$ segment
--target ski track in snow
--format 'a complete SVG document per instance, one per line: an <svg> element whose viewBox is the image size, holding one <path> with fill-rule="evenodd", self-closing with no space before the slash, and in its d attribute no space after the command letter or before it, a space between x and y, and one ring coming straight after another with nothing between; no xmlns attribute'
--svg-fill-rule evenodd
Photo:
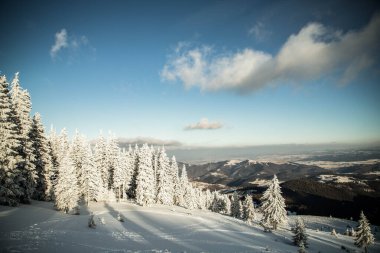
<svg viewBox="0 0 380 253"><path fill-rule="evenodd" d="M297 251L297 247L292 245L292 234L289 227L272 233L265 233L256 221L252 227L244 222L231 217L200 210L188 210L175 206L176 211L171 207L155 205L151 207L142 207L129 203L91 203L89 208L82 207L82 215L68 215L55 211L51 203L33 201L33 205L24 205L16 208L0 207L0 252L146 252L279 252L288 253ZM303 216L309 237L310 248L306 251L313 253L338 252L343 253L341 245L353 252L362 252L359 248L354 246L352 237L342 235L347 226L355 227L357 222L326 217ZM91 210L95 215L97 225L96 229L87 228L88 214ZM369 248L369 252L380 252L380 247L377 236L375 245ZM124 216L126 222L121 222L116 219L119 212ZM338 233L337 238L329 234L334 227ZM289 225L294 224L295 216L289 216ZM99 222L103 217L105 224Z"/></svg>

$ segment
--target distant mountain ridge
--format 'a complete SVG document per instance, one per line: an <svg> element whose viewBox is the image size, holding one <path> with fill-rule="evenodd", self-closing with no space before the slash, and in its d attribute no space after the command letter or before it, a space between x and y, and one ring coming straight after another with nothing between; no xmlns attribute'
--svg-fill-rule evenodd
<svg viewBox="0 0 380 253"><path fill-rule="evenodd" d="M275 173L280 181L287 181L292 179L318 175L321 174L326 173L328 170L312 165L306 165L294 163L286 163L280 164L269 162L261 162L250 160L239 161L235 160L230 160L228 161L224 161L199 165L187 165L187 169L188 175L192 180L199 181L211 184L219 184L231 187L245 187L251 185L255 181L259 182L261 180L270 180Z"/></svg>

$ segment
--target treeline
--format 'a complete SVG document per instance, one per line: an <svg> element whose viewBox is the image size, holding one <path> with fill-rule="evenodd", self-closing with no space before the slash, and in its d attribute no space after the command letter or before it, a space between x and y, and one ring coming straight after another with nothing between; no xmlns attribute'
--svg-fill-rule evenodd
<svg viewBox="0 0 380 253"><path fill-rule="evenodd" d="M155 203L167 205L176 205L188 208L210 209L219 212L229 213L230 200L227 196L194 187L188 180L185 165L180 174L175 157L169 159L164 148L155 148L146 144L125 150L119 148L115 137L111 135L105 139L101 134L93 146L78 131L70 141L64 128L58 135L53 128L47 135L38 113L31 117L31 99L27 90L23 89L20 85L18 72L9 85L5 76L0 76L0 204L14 206L20 203L30 203L32 199L48 201L54 201L56 208L68 212L77 209L80 200L88 201L105 201L126 198L136 201L139 205L149 205Z"/></svg>

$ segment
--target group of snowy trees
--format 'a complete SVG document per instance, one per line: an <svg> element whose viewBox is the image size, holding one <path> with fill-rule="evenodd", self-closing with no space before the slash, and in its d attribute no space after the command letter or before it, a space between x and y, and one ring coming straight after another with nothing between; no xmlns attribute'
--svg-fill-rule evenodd
<svg viewBox="0 0 380 253"><path fill-rule="evenodd" d="M52 168L50 153L40 116L37 112L33 117L30 116L31 108L31 102L29 92L20 86L18 73L16 73L10 86L5 76L0 76L0 204L15 206L19 203L30 203L31 198L38 199L48 199L47 194L52 188L47 174Z"/></svg>

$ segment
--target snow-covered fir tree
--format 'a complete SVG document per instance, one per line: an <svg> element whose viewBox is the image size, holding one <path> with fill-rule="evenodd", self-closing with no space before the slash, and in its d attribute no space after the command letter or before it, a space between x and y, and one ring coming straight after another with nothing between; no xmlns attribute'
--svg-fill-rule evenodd
<svg viewBox="0 0 380 253"><path fill-rule="evenodd" d="M113 187L117 195L118 199L121 199L123 194L125 178L126 178L127 166L127 158L125 150L120 150L119 148L117 160L117 164L114 164L113 177Z"/></svg>
<svg viewBox="0 0 380 253"><path fill-rule="evenodd" d="M179 183L177 191L177 198L178 196L177 203L178 206L187 207L187 204L185 200L186 188L188 185L189 184L187 174L185 165L183 165L179 181Z"/></svg>
<svg viewBox="0 0 380 253"><path fill-rule="evenodd" d="M168 158L165 150L164 147L160 150L159 156L158 154L157 175L157 193L156 202L159 204L168 205L172 205L174 200L173 193L174 193L173 189L174 185L173 184L173 180L171 171L171 167L169 158Z"/></svg>
<svg viewBox="0 0 380 253"><path fill-rule="evenodd" d="M17 205L22 194L19 183L23 179L21 173L19 164L22 160L18 152L21 144L17 135L16 125L12 119L12 103L9 94L9 85L5 76L0 76L0 203L13 206Z"/></svg>
<svg viewBox="0 0 380 253"><path fill-rule="evenodd" d="M87 151L86 148L86 142L84 136L81 135L77 129L71 144L70 154L76 174L80 196L84 196L85 194L83 185L81 183L84 181L82 177L83 177L83 160L85 157Z"/></svg>
<svg viewBox="0 0 380 253"><path fill-rule="evenodd" d="M365 215L363 211L361 211L360 218L358 222L359 223L356 232L355 245L361 248L364 248L365 252L367 253L368 247L374 243L374 237L371 231L371 229L370 224Z"/></svg>
<svg viewBox="0 0 380 253"><path fill-rule="evenodd" d="M96 166L90 145L86 143L86 151L83 155L82 162L82 172L79 183L80 191L84 198L87 204L90 201L94 200L98 201L104 199L104 194L105 190L103 184L100 172Z"/></svg>
<svg viewBox="0 0 380 253"><path fill-rule="evenodd" d="M127 193L129 198L131 199L135 199L136 197L137 181L139 170L138 171L139 157L139 149L136 143L134 150L132 151L134 152L130 152L130 156L133 161L134 164L133 165L132 176L130 181L129 188Z"/></svg>
<svg viewBox="0 0 380 253"><path fill-rule="evenodd" d="M48 138L49 151L52 163L52 168L50 172L50 180L52 184L52 187L49 196L51 196L51 199L54 200L54 189L56 184L57 184L59 169L59 139L56 133L56 130L51 125L51 129Z"/></svg>
<svg viewBox="0 0 380 253"><path fill-rule="evenodd" d="M246 221L249 225L250 224L254 221L255 217L254 207L252 199L248 194L246 197L245 195L245 199L242 206L242 219Z"/></svg>
<svg viewBox="0 0 380 253"><path fill-rule="evenodd" d="M94 154L95 164L98 170L100 171L102 180L102 184L103 184L105 188L108 188L109 180L109 169L108 171L109 164L107 152L107 146L106 141L101 133L96 142L94 149Z"/></svg>
<svg viewBox="0 0 380 253"><path fill-rule="evenodd" d="M125 176L123 184L124 189L123 190L123 196L124 194L126 195L129 190L130 185L132 180L132 177L134 172L135 164L135 160L133 155L133 151L131 147L130 145L128 151L124 153L125 171Z"/></svg>
<svg viewBox="0 0 380 253"><path fill-rule="evenodd" d="M120 170L119 165L120 167L119 160L119 147L118 147L116 138L114 134L110 133L109 136L106 147L107 151L106 151L108 163L108 189L113 189L114 171L116 170Z"/></svg>
<svg viewBox="0 0 380 253"><path fill-rule="evenodd" d="M170 170L169 177L171 179L172 191L172 204L178 204L179 195L178 190L179 192L179 171L175 156L173 156L171 160ZM201 201L200 197L199 200L200 201ZM200 205L202 204L200 203L199 203Z"/></svg>
<svg viewBox="0 0 380 253"><path fill-rule="evenodd" d="M231 202L227 194L225 194L224 197L224 201L226 204L226 210L225 214L226 214L230 215L231 213Z"/></svg>
<svg viewBox="0 0 380 253"><path fill-rule="evenodd" d="M18 164L20 170L22 175L22 180L20 181L20 185L22 190L22 194L20 197L21 202L29 204L36 186L37 175L33 161L34 161L34 156L32 150L32 140L30 140L29 132L30 132L32 122L30 116L31 107L31 103L30 96L27 90L22 89L19 82L19 73L16 73L14 78L12 82L12 87L10 92L11 96L12 104L12 118L14 122L17 127L17 137L21 145L17 151L20 157Z"/></svg>
<svg viewBox="0 0 380 253"><path fill-rule="evenodd" d="M284 224L287 220L286 212L285 207L285 201L281 194L281 189L276 175L274 175L270 185L261 198L262 203L260 209L263 215L262 224L266 227L276 230L279 224Z"/></svg>
<svg viewBox="0 0 380 253"><path fill-rule="evenodd" d="M29 136L32 141L32 151L34 158L32 162L34 165L36 173L37 173L36 188L34 192L34 198L38 200L51 200L52 198L51 194L52 192L53 183L50 176L53 169L53 165L50 153L50 149L48 141L46 137L44 127L41 121L41 117L39 113L36 113L33 118L32 123L31 130L30 128Z"/></svg>
<svg viewBox="0 0 380 253"><path fill-rule="evenodd" d="M77 183L76 172L71 158L68 152L62 157L59 166L59 171L58 180L54 190L55 192L55 205L58 210L61 210L67 213L78 206L79 196L79 191Z"/></svg>
<svg viewBox="0 0 380 253"><path fill-rule="evenodd" d="M237 218L241 218L241 210L242 210L240 198L239 197L237 191L235 191L233 195L231 206L231 216Z"/></svg>
<svg viewBox="0 0 380 253"><path fill-rule="evenodd" d="M307 241L308 237L305 226L304 221L302 218L298 217L296 220L295 226L292 230L292 231L294 234L293 239L293 243L297 246L301 247L302 244L306 249L308 247L308 243Z"/></svg>
<svg viewBox="0 0 380 253"><path fill-rule="evenodd" d="M144 144L139 150L138 159L138 174L136 180L136 202L141 205L145 206L154 203L154 173L152 165L152 158L151 151L148 145Z"/></svg>

